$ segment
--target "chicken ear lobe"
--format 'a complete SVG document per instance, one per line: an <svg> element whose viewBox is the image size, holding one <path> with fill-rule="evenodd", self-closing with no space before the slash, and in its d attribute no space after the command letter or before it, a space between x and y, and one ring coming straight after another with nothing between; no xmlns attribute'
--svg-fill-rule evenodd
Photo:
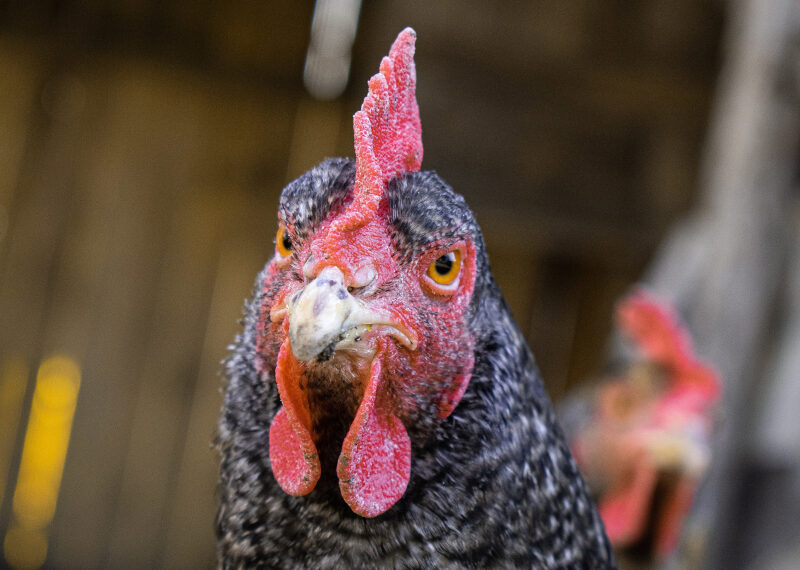
<svg viewBox="0 0 800 570"><path fill-rule="evenodd" d="M299 379L303 372L303 365L293 356L288 337L282 345L278 357L275 375L280 397L283 405L271 423L269 433L269 455L273 473L280 487L288 494L295 496L302 496L311 493L320 477L321 469L318 453L310 433L310 418L307 404L299 386Z"/></svg>
<svg viewBox="0 0 800 570"><path fill-rule="evenodd" d="M382 358L384 351L379 349L370 367L370 376L364 396L344 442L337 469L342 496L355 513L368 518L378 516L394 505L404 494L410 478L411 445L408 434L400 419L392 412L390 399L382 385Z"/></svg>

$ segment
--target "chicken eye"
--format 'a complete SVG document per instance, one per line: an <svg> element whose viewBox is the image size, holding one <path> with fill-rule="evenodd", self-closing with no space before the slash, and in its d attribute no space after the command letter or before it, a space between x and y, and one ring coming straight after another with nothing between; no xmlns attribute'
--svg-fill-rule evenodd
<svg viewBox="0 0 800 570"><path fill-rule="evenodd" d="M279 255L284 258L290 255L292 251L293 245L290 237L284 226L280 226L276 235L276 248Z"/></svg>
<svg viewBox="0 0 800 570"><path fill-rule="evenodd" d="M455 250L447 253L439 257L428 266L427 275L437 284L445 286L453 284L459 274L461 266L461 255L459 251Z"/></svg>

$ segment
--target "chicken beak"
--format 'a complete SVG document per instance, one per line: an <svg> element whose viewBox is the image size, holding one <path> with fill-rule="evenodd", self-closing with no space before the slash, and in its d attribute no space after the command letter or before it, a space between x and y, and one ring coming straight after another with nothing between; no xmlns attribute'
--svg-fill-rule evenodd
<svg viewBox="0 0 800 570"><path fill-rule="evenodd" d="M405 347L414 350L417 345L415 335L406 327L392 319L381 315L370 309L361 301L350 295L344 283L344 275L340 269L334 266L323 268L314 280L290 299L286 307L289 318L289 338L294 355L300 362L309 362L315 359L322 361L327 360L340 343L350 341L359 335L363 330L382 329Z"/></svg>
<svg viewBox="0 0 800 570"><path fill-rule="evenodd" d="M290 319L289 334L292 350L298 360L307 362L324 355L329 356L335 346L342 338L345 332L359 325L376 322L380 320L377 316L349 293L344 284L344 276L339 268L332 266L323 269L316 278L290 300L287 307Z"/></svg>

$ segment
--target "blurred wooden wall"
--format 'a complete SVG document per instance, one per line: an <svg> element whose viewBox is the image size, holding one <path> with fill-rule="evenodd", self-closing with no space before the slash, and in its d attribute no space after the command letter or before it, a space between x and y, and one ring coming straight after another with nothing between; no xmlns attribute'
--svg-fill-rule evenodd
<svg viewBox="0 0 800 570"><path fill-rule="evenodd" d="M369 2L362 7L349 90L337 102L317 102L305 93L301 80L313 2L227 2L208 7L186 2L8 2L0 4L0 328L0 371L7 362L23 363L25 384L18 401L8 396L0 408L20 421L0 421L0 532L5 533L15 518L12 499L37 367L48 356L64 353L80 364L82 383L56 514L48 531L47 566L77 568L211 567L214 561L213 518L217 459L210 446L220 402L218 369L255 274L271 254L276 200L284 183L328 155L352 155L351 114L359 107L367 79L399 30L412 24L419 33L417 62L427 167L435 169L470 201L485 231L495 274L536 354L555 397L597 368L603 353L611 304L637 277L671 220L690 206L714 79L720 19L718 6L686 0L597 3L573 0L553 6L474 2Z"/></svg>

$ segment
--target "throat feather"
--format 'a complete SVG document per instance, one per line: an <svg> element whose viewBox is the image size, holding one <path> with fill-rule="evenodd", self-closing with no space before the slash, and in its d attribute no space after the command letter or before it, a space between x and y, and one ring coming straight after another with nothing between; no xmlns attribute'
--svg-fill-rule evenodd
<svg viewBox="0 0 800 570"><path fill-rule="evenodd" d="M319 450L323 473L331 475L335 473L335 467L343 441L354 419L364 393L366 376L369 372L369 365L337 353L327 361L310 366L305 371L302 384L307 394L312 436Z"/></svg>

